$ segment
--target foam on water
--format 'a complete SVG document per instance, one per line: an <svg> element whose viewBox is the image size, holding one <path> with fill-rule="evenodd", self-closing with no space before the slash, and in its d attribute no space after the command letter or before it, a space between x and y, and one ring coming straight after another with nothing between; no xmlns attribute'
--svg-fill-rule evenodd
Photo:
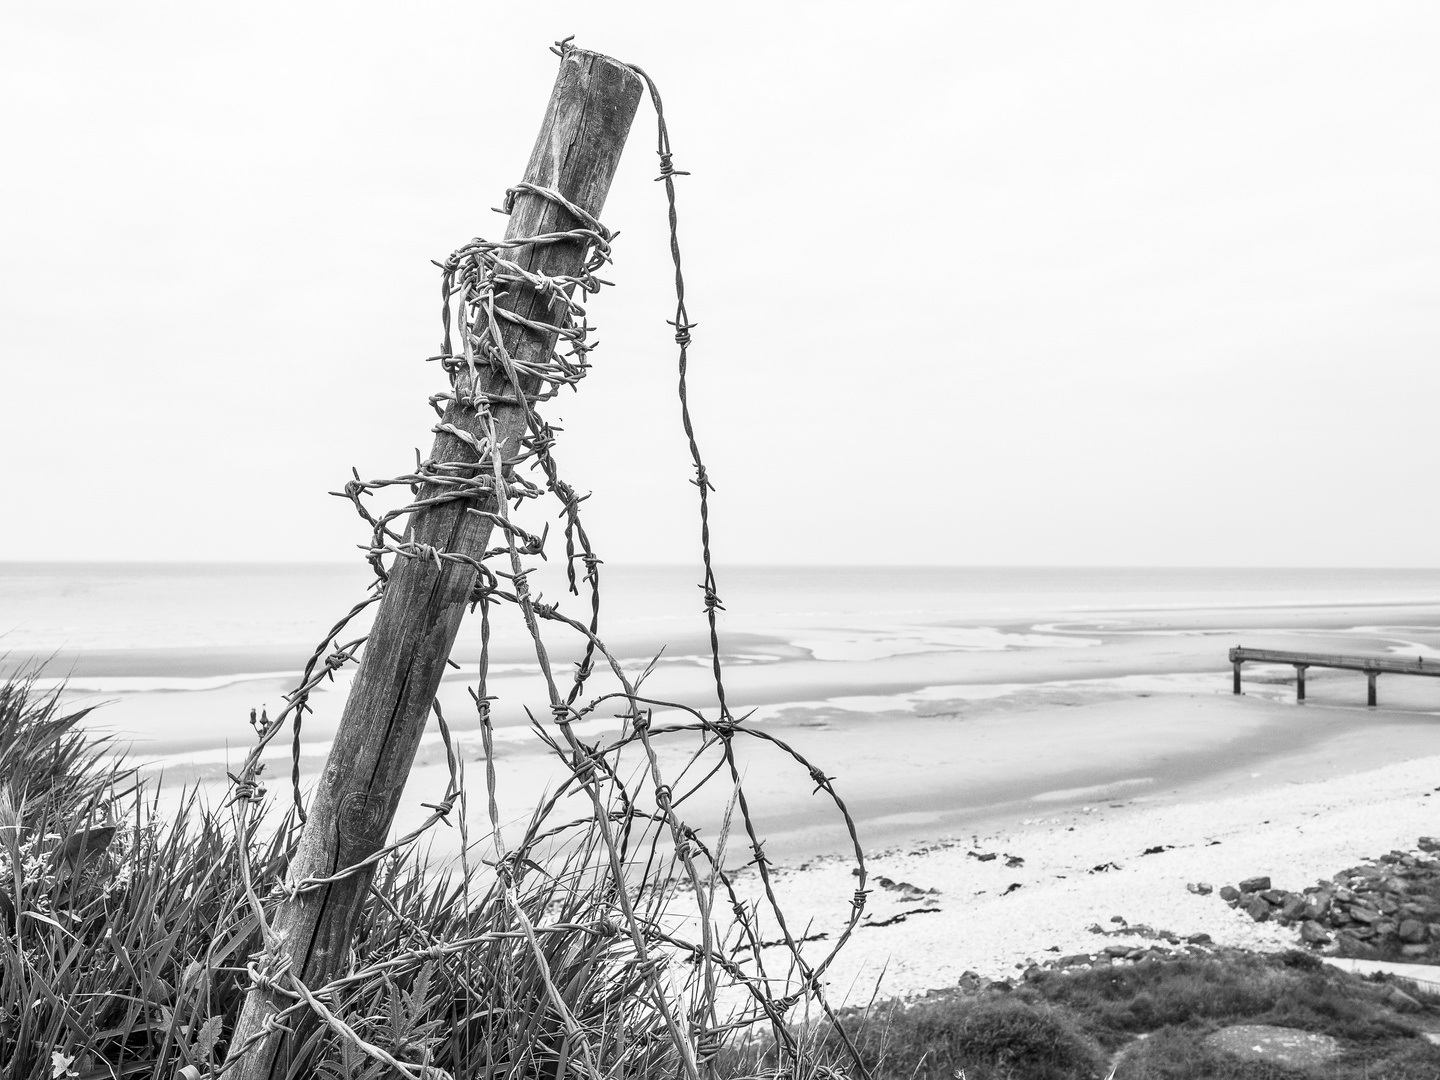
<svg viewBox="0 0 1440 1080"><path fill-rule="evenodd" d="M997 651L1020 648L1082 648L1101 644L1100 640L1058 633L1028 633L1008 631L992 626L952 627L948 626L922 627L890 624L864 629L847 628L830 631L807 630L803 635L792 637L789 644L807 651L816 659L831 661L863 661L916 653L952 651Z"/></svg>
<svg viewBox="0 0 1440 1080"><path fill-rule="evenodd" d="M793 710L830 710L861 716L910 712L946 702L1001 702L1016 695L1056 693L1225 693L1229 687L1224 655L1217 645L1213 670L1078 678L1053 677L1096 662L1114 640L1160 641L1233 636L1215 627L1146 627L1133 613L1304 608L1343 604L1405 605L1440 596L1440 570L1230 570L1010 568L721 567L721 641L729 663L755 722L768 722ZM116 697L120 704L93 716L159 750L186 747L185 761L223 760L225 741L244 743L249 708L267 703L273 712L297 673L273 668L293 653L302 658L338 615L365 594L369 569L355 565L238 565L0 564L0 648L15 666L65 650L65 665L104 652L106 665L64 681L71 698ZM713 710L702 617L696 599L696 570L682 567L607 567L602 637L620 640L622 668L636 676L660 653L653 678L671 697ZM529 737L519 703L544 706L543 681L518 632L492 654L491 687L510 711L497 717L497 739ZM1440 629L1392 624L1340 631L1390 653L1440 658ZM343 671L323 692L305 732L308 755L327 745L350 675ZM472 654L442 684L442 704L461 728L474 717L465 690L478 673ZM251 652L282 646L286 654L253 671L235 671ZM533 587L566 596L556 565L538 570ZM1244 631L1245 638L1309 633L1300 627ZM1016 659L999 676L971 677L969 671L986 672L1006 658ZM461 648L475 649L473 620L462 629ZM1254 694L1281 699L1285 689L1256 684ZM684 633L690 635L672 656L660 648ZM556 659L553 674L568 683L571 666ZM597 733L618 722L596 717Z"/></svg>

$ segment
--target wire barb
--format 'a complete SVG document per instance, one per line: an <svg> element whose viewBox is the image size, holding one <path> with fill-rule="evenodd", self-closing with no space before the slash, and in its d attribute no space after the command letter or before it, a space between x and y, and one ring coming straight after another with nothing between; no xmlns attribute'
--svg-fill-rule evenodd
<svg viewBox="0 0 1440 1080"><path fill-rule="evenodd" d="M594 343L585 303L601 288L615 233L561 192L528 182L507 190L501 212L510 215L524 198L550 203L565 227L499 241L474 238L440 261L441 345L434 359L446 373L449 388L428 398L439 418L435 456L392 478L366 480L356 469L340 490L370 532L363 550L375 576L370 593L334 624L314 651L277 717L250 715L257 742L229 791L238 836L248 839L263 797L261 753L290 720L292 800L299 820L304 821L300 776L301 730L312 692L357 660L366 638L342 639L350 623L381 598L398 561L474 571L466 602L480 617L480 655L476 685L470 688L485 768L491 894L504 914L497 924L469 937L435 937L373 885L370 892L405 938L384 956L358 950L347 973L312 989L283 961L269 918L278 902L298 903L342 880L400 864L435 826L459 827L462 861L469 858L463 748L436 701L432 706L448 763L447 787L418 828L322 876L276 880L263 900L247 853L241 860L248 904L264 946L244 971L275 1005L258 1035L230 1051L232 1060L275 1031L299 1031L302 1014L323 1025L329 1038L407 1078L448 1076L427 1062L404 1063L366 1037L348 1009L363 987L435 966L475 1010L482 995L468 981L474 958L499 942L530 957L573 1070L584 1080L651 1070L713 1079L723 1038L759 1023L768 1023L786 1072L799 1076L804 1049L784 1020L800 999L814 999L833 1021L822 978L862 916L866 875L854 821L829 776L784 741L733 716L727 701L719 628L720 600L711 546L710 495L715 491L698 444L689 407L688 363L697 324L688 316L676 207L673 155L660 92L644 70L632 68L647 86L656 116L660 176L665 188L675 292L674 318L680 416L698 492L701 583L715 702L708 712L640 693L657 660L635 677L600 639L603 565L581 518L583 496L561 474L554 456L561 428L538 417L536 406L587 377ZM794 935L786 922L734 746L743 737L785 756L833 803L854 848L859 880L843 930L818 960L803 947L827 935ZM517 609L534 653L547 704L529 713L534 733L564 765L564 778L519 832L500 815L490 637L495 609ZM635 1047L582 1024L551 968L563 952L544 943L555 934L604 943L594 962L621 964L674 1056L665 1069L641 1067ZM523 506L553 497L563 529L567 591L588 598L588 612L575 619L531 589L530 577L545 556L550 523L537 533L514 520ZM414 538L416 517L458 503L463 521L499 539L479 556ZM730 806L714 849L681 814L687 800L716 776L729 785ZM597 908L570 922L524 899L536 878L569 895L586 887ZM747 899L723 863L733 813L764 895ZM575 634L584 647L563 688L540 624ZM580 270L571 274L540 273L538 254L559 244L581 249ZM678 769L662 768L659 740L688 737L699 743ZM696 972L689 996L677 994L665 965L679 956ZM615 705L620 730L592 744L579 737ZM590 808L578 821L555 824L556 808L573 794ZM507 345L517 330L545 347L522 360ZM581 699L596 672L605 672L620 689ZM745 1003L722 1024L719 1013L727 986ZM783 947L788 971L774 975L762 953ZM552 46L563 62L574 47L569 36ZM682 920L674 907L684 895L696 908ZM399 506L382 509L385 498L408 494ZM520 296L538 300L521 314Z"/></svg>

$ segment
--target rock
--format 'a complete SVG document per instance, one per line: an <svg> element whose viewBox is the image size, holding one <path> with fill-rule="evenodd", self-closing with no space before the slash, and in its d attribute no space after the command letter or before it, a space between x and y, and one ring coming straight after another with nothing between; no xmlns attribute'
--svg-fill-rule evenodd
<svg viewBox="0 0 1440 1080"><path fill-rule="evenodd" d="M1304 904L1303 919L1313 921L1321 919L1329 912L1331 901L1328 893L1322 891L1307 895Z"/></svg>
<svg viewBox="0 0 1440 1080"><path fill-rule="evenodd" d="M1425 944L1406 944L1401 946L1401 955L1412 958L1425 957L1430 953L1430 946Z"/></svg>
<svg viewBox="0 0 1440 1080"><path fill-rule="evenodd" d="M1240 905L1241 909L1247 912L1255 922L1266 922L1271 916L1271 908L1264 900L1257 896L1252 895Z"/></svg>
<svg viewBox="0 0 1440 1080"><path fill-rule="evenodd" d="M1329 943L1330 938L1325 928L1318 921L1307 920L1302 923L1300 933L1301 940L1308 944L1321 945Z"/></svg>
<svg viewBox="0 0 1440 1080"><path fill-rule="evenodd" d="M1232 886L1227 885L1222 887L1219 891L1220 898L1228 902L1233 902L1239 898L1240 892Z"/></svg>
<svg viewBox="0 0 1440 1080"><path fill-rule="evenodd" d="M1400 939L1404 942L1413 944L1425 942L1427 935L1427 931L1424 923L1412 918L1403 920L1398 926L1397 933Z"/></svg>
<svg viewBox="0 0 1440 1080"><path fill-rule="evenodd" d="M1375 933L1378 938L1390 938L1395 936L1398 930L1398 921L1387 919L1381 919L1374 924Z"/></svg>
<svg viewBox="0 0 1440 1080"><path fill-rule="evenodd" d="M1239 883L1239 891L1242 893L1254 893L1269 889L1271 888L1271 880L1267 875L1244 880Z"/></svg>
<svg viewBox="0 0 1440 1080"><path fill-rule="evenodd" d="M1349 916L1352 921L1370 924L1377 922L1381 917L1378 910L1361 904L1356 904L1349 909Z"/></svg>
<svg viewBox="0 0 1440 1080"><path fill-rule="evenodd" d="M1440 839L1423 836L1419 838L1417 846L1421 851L1428 852L1440 852Z"/></svg>
<svg viewBox="0 0 1440 1080"><path fill-rule="evenodd" d="M1308 898L1300 894L1290 894L1283 902L1280 908L1279 917L1286 922L1295 921L1303 918L1308 904Z"/></svg>
<svg viewBox="0 0 1440 1080"><path fill-rule="evenodd" d="M1210 895L1213 891L1213 886L1207 883L1201 882L1187 884L1187 891L1196 895Z"/></svg>
<svg viewBox="0 0 1440 1080"><path fill-rule="evenodd" d="M1103 951L1104 954L1113 958L1122 958L1132 951L1133 946L1127 945L1113 945L1105 947Z"/></svg>
<svg viewBox="0 0 1440 1080"><path fill-rule="evenodd" d="M1382 896L1378 898L1376 906L1383 915L1393 915L1397 913L1399 909L1399 904L1392 898L1388 896Z"/></svg>
<svg viewBox="0 0 1440 1080"><path fill-rule="evenodd" d="M1266 889L1258 893L1265 901L1273 906L1277 907L1283 904L1290 895L1283 890L1273 889Z"/></svg>
<svg viewBox="0 0 1440 1080"><path fill-rule="evenodd" d="M1198 945L1210 943L1212 939L1208 933L1199 932L1188 935L1184 940L1189 944L1194 945Z"/></svg>
<svg viewBox="0 0 1440 1080"><path fill-rule="evenodd" d="M1089 965L1092 961L1092 954L1074 954L1060 958L1057 962L1061 967L1073 967L1083 965Z"/></svg>
<svg viewBox="0 0 1440 1080"><path fill-rule="evenodd" d="M1329 1035L1267 1025L1237 1025L1219 1030L1206 1037L1203 1042L1208 1047L1245 1060L1290 1067L1298 1070L1324 1063L1338 1056L1341 1050L1338 1040Z"/></svg>

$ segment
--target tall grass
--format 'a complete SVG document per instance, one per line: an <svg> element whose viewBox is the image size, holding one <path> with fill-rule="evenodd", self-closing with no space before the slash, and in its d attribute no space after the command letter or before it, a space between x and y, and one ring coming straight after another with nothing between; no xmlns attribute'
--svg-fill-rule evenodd
<svg viewBox="0 0 1440 1080"><path fill-rule="evenodd" d="M89 710L62 711L59 692L39 693L28 676L0 685L0 895L6 934L0 944L0 1054L5 1080L75 1076L170 1076L188 1064L207 1071L218 1059L229 1021L244 994L244 959L257 945L255 923L238 903L238 857L246 851L257 873L274 873L289 854L293 832L287 819L262 843L236 844L221 817L206 810L191 796L163 828L132 771L79 726Z"/></svg>
<svg viewBox="0 0 1440 1080"><path fill-rule="evenodd" d="M205 1077L221 1069L261 940L244 892L241 858L255 882L279 882L300 833L291 814L261 817L238 839L231 814L189 795L172 817L161 820L157 799L111 749L81 726L88 710L65 711L58 691L40 693L30 676L0 686L0 1054L0 1080ZM398 1075L358 1042L420 1067L489 1080L676 1076L680 1070L677 1047L663 1019L654 986L664 985L671 1010L693 1022L696 967L678 949L652 950L643 961L623 928L603 846L594 827L554 828L538 813L514 860L513 895L507 901L496 875L430 868L418 857L393 856L379 867L346 975L330 985L323 1004L357 1039L324 1024L310 1032L291 1075L376 1078ZM641 828L630 843L639 878L628 884L630 901L646 926L663 926L680 877ZM795 1076L809 1070L792 1056L784 1068Z"/></svg>

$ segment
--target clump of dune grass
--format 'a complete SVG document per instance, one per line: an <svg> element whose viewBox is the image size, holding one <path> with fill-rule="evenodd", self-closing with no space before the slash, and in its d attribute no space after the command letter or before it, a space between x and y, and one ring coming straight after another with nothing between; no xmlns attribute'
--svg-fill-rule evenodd
<svg viewBox="0 0 1440 1080"><path fill-rule="evenodd" d="M0 947L0 1075L7 1080L85 1076L169 1076L189 1064L206 1071L217 1062L229 1023L244 993L244 959L257 946L255 923L238 903L238 857L246 851L256 872L274 872L291 851L292 830L282 821L263 844L236 845L222 818L203 809L192 795L163 827L131 770L80 726L89 710L64 711L58 691L39 693L29 677L9 680L0 687L0 909L5 931Z"/></svg>
<svg viewBox="0 0 1440 1080"><path fill-rule="evenodd" d="M1165 962L1099 968L1067 974L1048 972L1018 991L1070 1009L1099 1043L1113 1049L1139 1035L1177 1024L1209 1029L1228 1023L1266 1024L1329 1034L1359 1047L1415 1038L1415 1026L1385 1003L1389 987L1377 986L1322 963L1312 954L1296 951L1271 955L1235 952L1218 957L1182 958Z"/></svg>
<svg viewBox="0 0 1440 1080"><path fill-rule="evenodd" d="M892 1004L879 1010L860 1043L869 1050L881 1075L929 1080L947 1080L963 1073L967 1080L1009 1080L1020 1077L1032 1080L1085 1080L1102 1075L1106 1056L1063 1010L1009 996L990 996L976 1001L938 1001L932 1006L907 1009Z"/></svg>
<svg viewBox="0 0 1440 1080"><path fill-rule="evenodd" d="M239 838L230 811L205 806L192 792L173 815L162 819L157 798L106 744L81 726L89 710L66 711L58 691L39 692L32 675L0 685L0 1017L0 1080L204 1077L221 1071L262 940L243 882L279 882L300 835L292 813L255 816ZM377 1080L398 1075L385 1055L437 1076L548 1080L680 1076L680 1052L656 994L664 987L670 1012L693 1024L697 958L681 949L649 949L643 959L616 913L615 888L598 831L581 823L554 825L539 811L514 854L509 898L490 869L432 868L415 853L393 855L379 866L356 939L349 971L324 992L324 1005L357 1037L341 1037L334 1026L308 1026L293 1075ZM678 878L650 835L632 821L626 842L642 871L626 888L641 925L661 927ZM825 1069L791 1053L782 1066L796 1080Z"/></svg>
<svg viewBox="0 0 1440 1080"><path fill-rule="evenodd" d="M980 991L949 990L913 1002L885 1001L844 1015L867 1070L875 1080L1161 1080L1434 1080L1440 1076L1440 1048L1422 1038L1420 1032L1440 1026L1440 1001L1411 991L1412 1000L1396 999L1395 986L1354 976L1326 965L1310 953L1253 954L1237 950L1215 955L1042 973L1016 985L1000 983ZM1211 1033L1236 1024L1276 1026L1329 1035L1339 1040L1340 1055L1326 1063L1302 1067L1242 1060L1206 1042ZM835 1043L821 1025L811 1037L819 1047ZM752 1067L764 1061L764 1051L755 1051L746 1062Z"/></svg>

